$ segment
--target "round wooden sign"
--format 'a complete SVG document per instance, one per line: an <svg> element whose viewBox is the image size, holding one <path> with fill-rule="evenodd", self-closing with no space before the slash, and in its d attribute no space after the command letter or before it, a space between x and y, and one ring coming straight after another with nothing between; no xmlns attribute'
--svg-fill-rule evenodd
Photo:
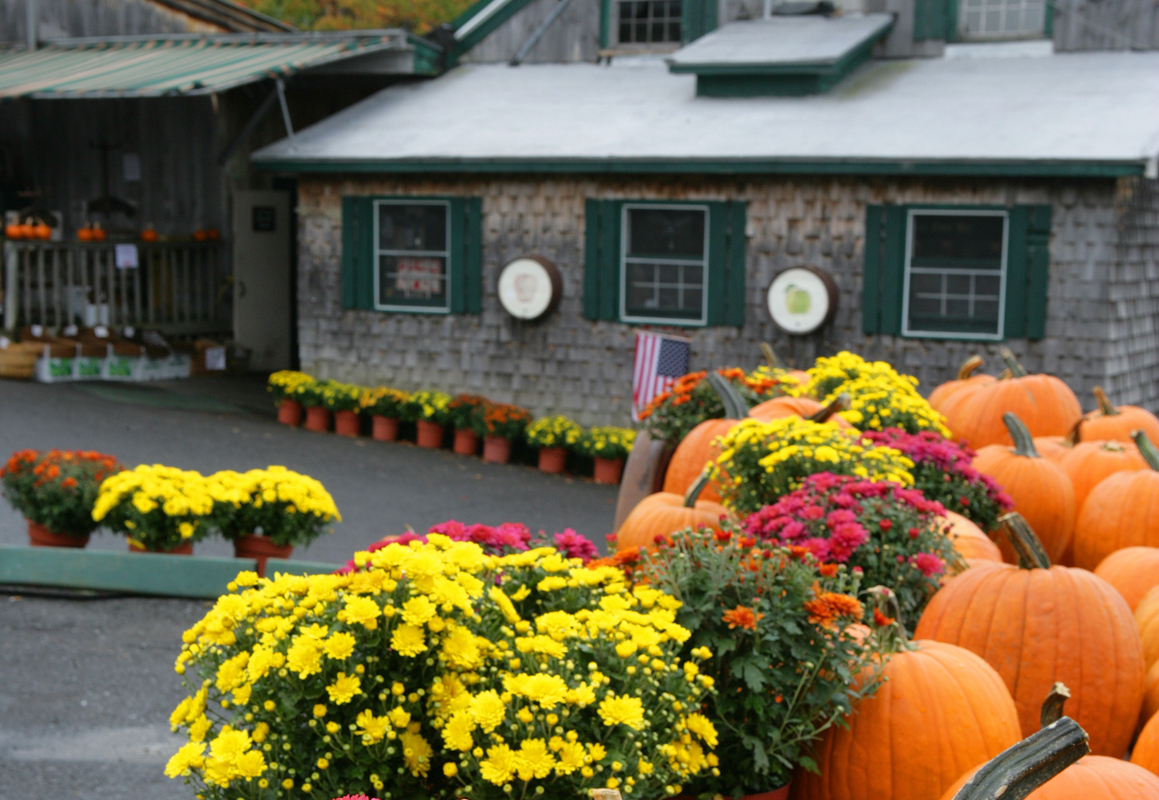
<svg viewBox="0 0 1159 800"><path fill-rule="evenodd" d="M512 316L525 322L541 319L557 307L562 294L562 281L558 270L550 260L539 256L524 256L511 261L500 270L498 282L498 294L501 305Z"/></svg>
<svg viewBox="0 0 1159 800"><path fill-rule="evenodd" d="M837 309L837 292L835 282L827 272L813 267L797 267L784 270L775 277L768 289L766 298L768 310L775 324L786 332L794 334L809 334L831 321Z"/></svg>

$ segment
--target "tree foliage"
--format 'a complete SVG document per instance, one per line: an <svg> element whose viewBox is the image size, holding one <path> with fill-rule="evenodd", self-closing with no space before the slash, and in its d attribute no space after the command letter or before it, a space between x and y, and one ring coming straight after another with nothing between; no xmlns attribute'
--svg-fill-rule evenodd
<svg viewBox="0 0 1159 800"><path fill-rule="evenodd" d="M260 13L279 19L303 30L332 30L386 28L402 28L420 34L426 33L445 22L449 22L471 6L473 0L238 0L244 5Z"/></svg>

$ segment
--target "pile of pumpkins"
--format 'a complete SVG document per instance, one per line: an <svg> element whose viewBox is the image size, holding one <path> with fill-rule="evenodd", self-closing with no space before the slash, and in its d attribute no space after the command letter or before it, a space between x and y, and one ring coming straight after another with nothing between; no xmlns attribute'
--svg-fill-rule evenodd
<svg viewBox="0 0 1159 800"><path fill-rule="evenodd" d="M1096 387L1097 409L1085 415L1071 388L1055 376L1027 374L1007 350L1007 369L999 376L975 374L981 359L968 360L955 380L935 388L928 401L945 416L954 439L964 441L978 452L973 466L994 478L1014 500L1016 512L1002 519L1001 548L967 519L951 515L955 545L971 567L946 582L930 601L914 633L883 666L886 680L875 696L860 704L845 727L828 730L816 750L817 773L800 770L790 791L794 800L951 800L973 770L1039 729L1042 706L1060 681L1070 690L1068 713L1088 732L1091 754L1030 794L1031 800L1159 798L1159 449L1159 419L1140 407L1116 406ZM646 544L691 524L717 528L726 511L702 470L716 454L713 442L745 416L768 420L790 414L824 420L835 412L807 398L777 398L748 410L726 400L726 418L702 423L676 447L661 492L648 497L635 508L618 531L620 549Z"/></svg>

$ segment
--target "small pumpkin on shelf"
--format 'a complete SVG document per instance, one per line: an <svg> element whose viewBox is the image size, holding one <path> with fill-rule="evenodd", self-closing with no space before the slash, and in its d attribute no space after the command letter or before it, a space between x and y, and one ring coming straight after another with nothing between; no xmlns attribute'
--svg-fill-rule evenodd
<svg viewBox="0 0 1159 800"><path fill-rule="evenodd" d="M1098 408L1084 415L1080 423L1082 439L1087 440L1114 440L1131 443L1133 431L1143 430L1152 441L1159 441L1159 418L1145 409L1133 405L1114 406L1101 386L1095 386L1092 391L1096 399Z"/></svg>

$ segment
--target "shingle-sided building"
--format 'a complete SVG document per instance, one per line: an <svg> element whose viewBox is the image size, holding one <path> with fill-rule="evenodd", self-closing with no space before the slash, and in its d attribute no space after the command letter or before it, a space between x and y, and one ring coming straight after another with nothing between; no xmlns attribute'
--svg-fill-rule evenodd
<svg viewBox="0 0 1159 800"><path fill-rule="evenodd" d="M758 364L762 340L798 365L843 348L891 361L932 388L971 353L992 354L1008 345L1030 369L1058 373L1084 398L1099 383L1118 401L1159 408L1159 167L1159 52L1066 51L1043 21L1044 6L1009 1L1004 19L979 17L966 2L937 42L913 33L917 11L739 18L723 2L709 32L682 46L680 31L639 25L638 4L655 17L668 6L624 0L573 21L601 25L600 63L479 63L460 53L460 65L429 82L392 87L254 156L258 166L299 176L298 338L302 368L325 377L484 394L590 423L628 420L635 329L676 331L692 342L692 367ZM772 320L769 290L778 273L801 266L831 277L837 310L810 334L790 334ZM563 281L559 306L533 323L504 311L497 284L503 265L532 254L554 262ZM513 51L525 43L509 33L517 14L498 27ZM510 55L483 41L475 49L505 62Z"/></svg>

